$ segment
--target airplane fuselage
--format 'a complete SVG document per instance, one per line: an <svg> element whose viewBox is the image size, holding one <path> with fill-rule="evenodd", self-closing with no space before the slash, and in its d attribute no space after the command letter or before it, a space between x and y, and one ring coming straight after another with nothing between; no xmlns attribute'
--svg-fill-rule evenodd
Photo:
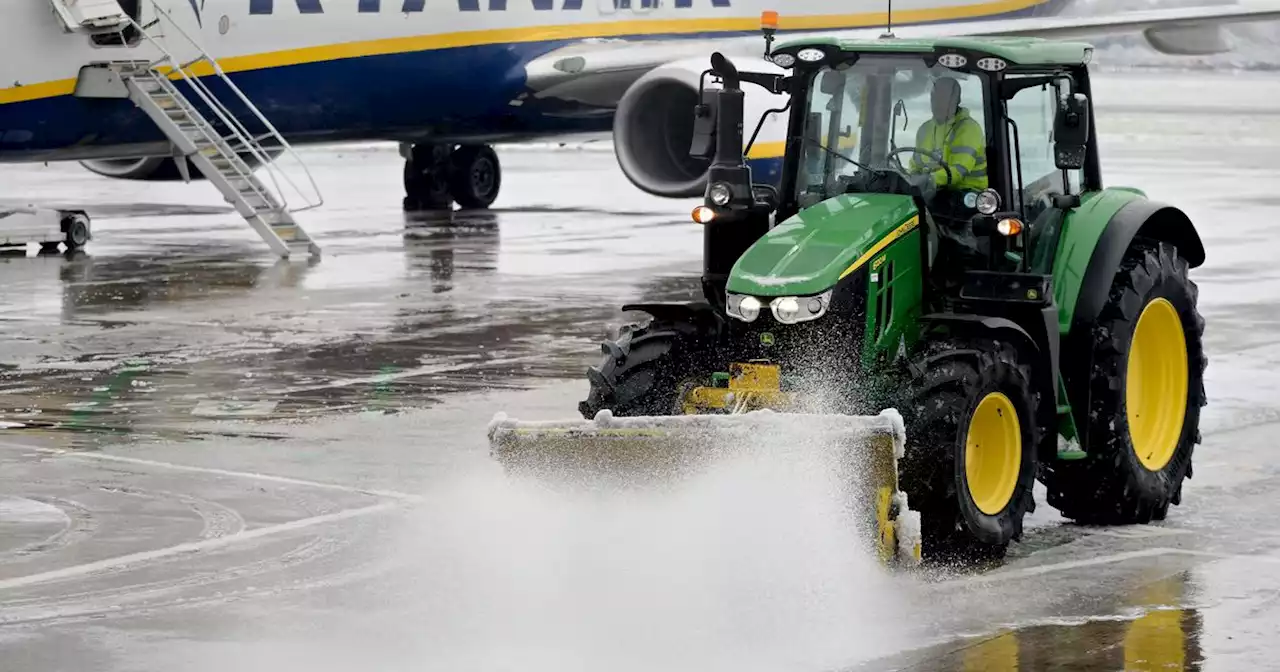
<svg viewBox="0 0 1280 672"><path fill-rule="evenodd" d="M884 4L877 1L789 0L780 7L776 0L159 0L158 5L211 55L291 143L379 139L411 142L426 139L489 142L501 139L609 130L612 108L523 96L528 62L555 49L593 38L695 39L757 33L762 9L782 9L785 29L816 30L882 25ZM165 136L127 99L82 99L72 96L80 69L91 62L158 59L163 53L145 38L132 45L95 46L86 34L66 32L48 2L36 1L7 7L0 36L0 160L65 160L166 153ZM895 0L895 23L951 21L1048 12L1059 2L1039 0ZM163 20L161 46L184 63L200 53ZM238 100L213 78L207 78L220 99L239 112ZM157 19L151 0L138 0L143 25Z"/></svg>

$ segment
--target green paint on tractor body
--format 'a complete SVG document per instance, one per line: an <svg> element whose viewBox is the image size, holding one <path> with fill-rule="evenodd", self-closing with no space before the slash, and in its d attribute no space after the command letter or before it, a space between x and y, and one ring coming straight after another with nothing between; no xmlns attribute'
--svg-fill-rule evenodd
<svg viewBox="0 0 1280 672"><path fill-rule="evenodd" d="M842 194L808 208L778 224L748 249L732 268L727 288L731 292L765 297L815 295L830 289L865 254L918 214L910 197L890 194Z"/></svg>

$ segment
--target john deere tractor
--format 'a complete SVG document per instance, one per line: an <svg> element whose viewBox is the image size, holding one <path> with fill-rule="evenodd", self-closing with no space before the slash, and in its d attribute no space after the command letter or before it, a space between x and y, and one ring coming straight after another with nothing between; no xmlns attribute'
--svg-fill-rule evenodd
<svg viewBox="0 0 1280 672"><path fill-rule="evenodd" d="M763 408L784 413L865 416L896 408L905 422L905 447L896 463L898 486L919 514L925 555L1000 556L1021 534L1037 477L1048 487L1048 501L1070 519L1106 525L1162 520L1190 474L1203 392L1202 320L1189 270L1204 262L1205 251L1186 213L1127 187L1104 187L1091 105L1088 44L1017 38L884 39L811 39L781 44L768 55L782 74L742 72L717 53L708 72L721 87L702 92L691 153L713 159L704 203L692 213L705 234L704 303L625 306L650 315L602 346L604 358L587 372L591 389L579 409L584 418L737 414ZM743 83L789 97L786 146L780 185L753 184L744 156ZM878 516L892 519L903 513L894 501L887 514L881 501Z"/></svg>

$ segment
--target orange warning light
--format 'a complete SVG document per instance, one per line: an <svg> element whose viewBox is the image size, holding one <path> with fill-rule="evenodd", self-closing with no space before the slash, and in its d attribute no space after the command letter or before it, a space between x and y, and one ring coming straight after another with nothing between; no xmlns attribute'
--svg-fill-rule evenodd
<svg viewBox="0 0 1280 672"><path fill-rule="evenodd" d="M777 30L778 28L779 17L777 11L767 10L762 12L761 17L761 28L765 30Z"/></svg>

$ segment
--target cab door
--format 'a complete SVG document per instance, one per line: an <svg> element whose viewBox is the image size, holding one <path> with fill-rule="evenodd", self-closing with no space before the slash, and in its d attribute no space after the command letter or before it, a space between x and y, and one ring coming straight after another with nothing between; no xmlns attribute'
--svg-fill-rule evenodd
<svg viewBox="0 0 1280 672"><path fill-rule="evenodd" d="M1079 193L1084 170L1064 170L1057 168L1055 159L1054 132L1055 119L1060 105L1070 90L1069 80L1064 77L1054 79L1049 83L1022 89L1006 102L1009 122L1008 164L1011 182L1011 201L1005 209L1020 213L1028 228L1028 266L1034 272L1051 273L1053 256L1066 212L1053 205L1054 196Z"/></svg>

